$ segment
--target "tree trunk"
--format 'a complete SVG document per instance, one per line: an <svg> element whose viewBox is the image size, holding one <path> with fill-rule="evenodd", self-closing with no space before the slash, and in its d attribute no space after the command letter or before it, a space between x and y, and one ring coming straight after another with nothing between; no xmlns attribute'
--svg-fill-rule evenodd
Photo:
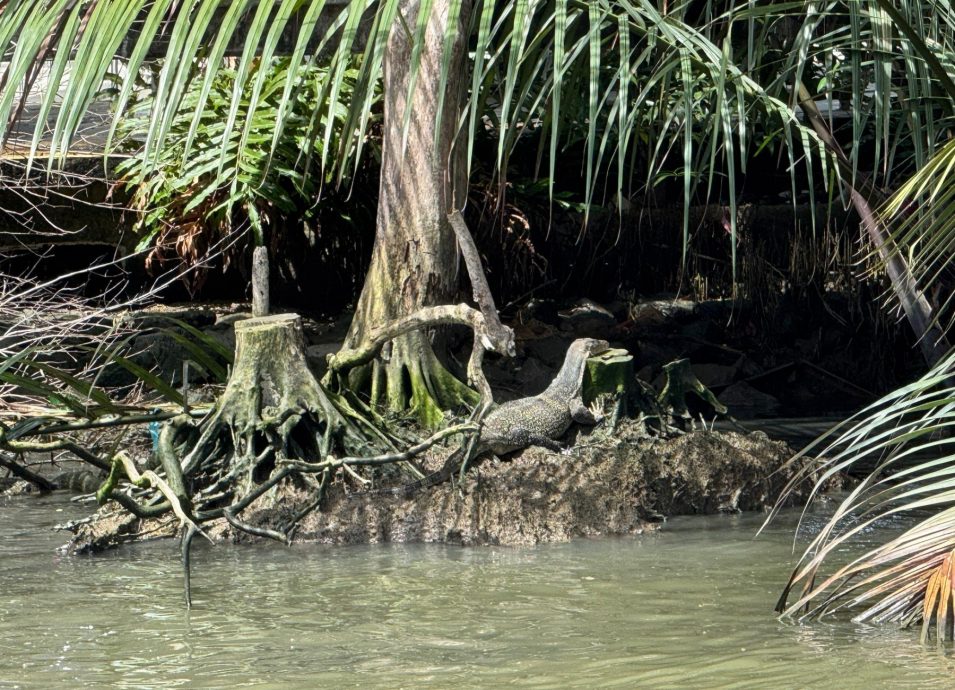
<svg viewBox="0 0 955 690"><path fill-rule="evenodd" d="M950 346L943 331L932 314L932 307L916 282L903 257L894 246L887 230L876 217L873 207L882 202L876 198L875 190L863 180L862 192L856 185L849 160L830 132L814 101L805 86L800 82L798 88L800 103L807 118L820 138L833 153L840 168L843 183L849 194L851 202L861 219L863 228L884 263L891 286L916 337L924 358L929 367L933 367L949 352Z"/></svg>
<svg viewBox="0 0 955 690"><path fill-rule="evenodd" d="M345 346L355 349L375 326L409 314L424 306L451 303L456 295L458 282L455 239L449 225L448 212L462 205L466 187L461 156L451 154L463 89L466 26L470 9L467 1L462 8L458 36L452 48L441 129L435 137L443 51L451 0L434 0L430 13L420 65L410 103L407 98L412 77L410 66L413 45L404 26L415 29L419 7L419 0L405 0L400 9L406 23L397 22L387 45L384 68L384 127L381 178L376 237L371 263ZM421 422L433 426L442 420L442 410L476 400L475 394L446 370L436 357L427 333L415 332L394 339L389 357L355 372L348 382L352 389L369 388L372 405L396 411L411 410ZM411 108L409 129L404 133L405 110Z"/></svg>

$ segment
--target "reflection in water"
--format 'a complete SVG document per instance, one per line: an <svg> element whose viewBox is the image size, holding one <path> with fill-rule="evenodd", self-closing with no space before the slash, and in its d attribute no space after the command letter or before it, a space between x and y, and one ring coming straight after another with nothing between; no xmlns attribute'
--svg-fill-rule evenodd
<svg viewBox="0 0 955 690"><path fill-rule="evenodd" d="M593 687L951 687L955 666L949 653L919 646L915 632L873 628L840 621L804 626L777 622L771 610L791 563L791 516L757 540L752 539L761 515L673 519L660 533L625 539L581 540L571 544L513 549L402 545L348 547L198 546L194 559L194 610L184 610L177 547L172 541L141 545L96 558L58 556L54 549L64 538L49 527L83 512L61 497L0 501L0 688L150 688L492 686L507 684L534 688Z"/></svg>

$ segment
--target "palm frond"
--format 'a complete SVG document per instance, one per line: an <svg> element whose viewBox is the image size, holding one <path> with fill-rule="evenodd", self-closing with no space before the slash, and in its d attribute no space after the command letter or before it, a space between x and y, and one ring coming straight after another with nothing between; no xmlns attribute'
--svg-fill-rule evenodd
<svg viewBox="0 0 955 690"><path fill-rule="evenodd" d="M925 613L938 612L938 582L929 587L931 578L950 572L950 554L955 547L955 433L955 354L951 354L919 380L887 395L803 451L795 460L802 461L808 453L818 454L820 460L807 462L783 493L786 497L799 482L814 479L813 498L836 473L861 466L874 468L841 503L825 526L812 538L779 601L778 610L785 615L805 619L853 609L854 620L908 624L920 621ZM902 515L922 518L917 524L886 543L869 550L825 574L822 567L838 559L842 550L869 527ZM940 632L944 628L946 609L938 619Z"/></svg>
<svg viewBox="0 0 955 690"><path fill-rule="evenodd" d="M918 170L888 201L881 214L884 224L890 229L895 253L905 258L915 280L929 294L935 296L935 320L947 327L955 323L955 274L952 267L955 256L955 140L951 140L923 167Z"/></svg>
<svg viewBox="0 0 955 690"><path fill-rule="evenodd" d="M119 79L105 150L115 150L120 123L132 114L147 121L139 155L153 173L174 148L183 170L201 158L214 187L236 197L247 169L231 147L243 149L260 135L256 119L242 117L270 99L274 114L262 147L265 163L307 177L317 157L320 183L341 184L363 150L383 75L385 47L393 31L407 31L412 43L410 89L423 69L436 72L438 99L444 99L451 81L471 86L462 113L451 113L464 130L458 140L471 162L478 138L491 134L496 168L504 172L513 153L530 142L545 170L552 199L560 168L556 163L568 148L579 147L585 206L649 191L663 179L681 179L684 206L716 196L729 207L730 243L735 254L737 182L754 145L776 148L788 160L795 204L797 177L815 202L815 177L845 174L827 160L831 151L799 117L797 86L808 82L812 97L848 109L854 145L847 152L854 178L859 172L864 141L872 141L868 175L876 186L925 163L938 147L955 111L951 50L955 45L955 22L948 4L888 0L676 2L661 7L655 0L520 0L511 4L482 0L444 3L455 21L447 22L440 55L425 55L423 33L431 1L365 0L344 4L322 0L244 0L223 6L216 0L84 0L22 0L0 12L0 52L7 63L0 79L0 139L10 135L25 102L33 106L28 159L41 154L40 140L48 137L50 162L62 159L108 74ZM236 74L223 117L214 130L205 117L223 68ZM279 152L295 138L296 104L305 101L312 112L294 165L286 166ZM450 53L460 26L470 33L470 76L450 74ZM316 95L302 88L301 68L326 68L330 76ZM269 90L263 68L281 57L290 65L276 92ZM36 89L39 66L47 61L60 88ZM196 150L203 127L217 135L216 151ZM345 80L360 54L359 71L348 94ZM684 220L684 244L689 245L688 214ZM405 16L413 5L422 13Z"/></svg>

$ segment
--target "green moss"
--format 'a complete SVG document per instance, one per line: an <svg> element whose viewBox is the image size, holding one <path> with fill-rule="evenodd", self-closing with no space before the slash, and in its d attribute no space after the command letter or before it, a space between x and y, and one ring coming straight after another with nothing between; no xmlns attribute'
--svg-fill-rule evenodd
<svg viewBox="0 0 955 690"><path fill-rule="evenodd" d="M412 339L394 347L391 358L388 362L377 361L368 367L370 373L360 378L366 385L370 383L369 397L372 408L399 414L410 413L417 422L427 428L438 428L445 422L445 411L458 409L477 404L479 395L449 372L434 355L426 341L418 342ZM361 392L353 389L353 393Z"/></svg>
<svg viewBox="0 0 955 690"><path fill-rule="evenodd" d="M634 370L633 357L626 350L614 349L591 358L587 360L582 387L582 396L585 403L589 405L601 395L609 395L620 398L630 395L633 390L635 377Z"/></svg>

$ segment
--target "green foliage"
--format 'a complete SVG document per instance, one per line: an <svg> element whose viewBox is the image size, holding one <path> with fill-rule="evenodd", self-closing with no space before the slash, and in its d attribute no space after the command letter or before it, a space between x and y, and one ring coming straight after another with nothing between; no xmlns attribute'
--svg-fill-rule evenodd
<svg viewBox="0 0 955 690"><path fill-rule="evenodd" d="M914 278L924 291L933 298L936 321L950 329L955 323L955 218L955 140L949 140L928 163L920 168L893 196L882 211L882 221L891 232L893 252L904 258Z"/></svg>
<svg viewBox="0 0 955 690"><path fill-rule="evenodd" d="M149 156L143 145L149 134L156 103L150 87L139 90L143 97L132 103L117 128L127 146L135 153L117 167L126 185L134 190L132 204L141 212L139 225L143 233L140 249L155 243L158 252L173 245L180 257L193 264L200 261L217 236L247 223L254 235L256 244L263 244L266 225L276 226L283 217L302 215L331 176L317 168L326 144L355 154L357 143L341 136L358 69L353 67L343 71L338 102L313 123L313 105L331 76L328 69L309 65L299 66L291 107L285 118L283 135L273 147L273 133L289 70L289 59L276 59L266 70L258 63L249 68L234 115L248 130L227 129L226 121L231 111L238 75L234 68L221 67L207 89L202 79L195 79L187 86L162 147ZM308 136L315 124L324 128L329 124L332 137L326 140Z"/></svg>
<svg viewBox="0 0 955 690"><path fill-rule="evenodd" d="M868 475L842 502L824 528L811 540L780 600L780 612L807 619L845 609L863 609L854 618L860 621L893 622L906 625L922 622L923 640L934 626L941 641L955 618L955 434L955 353L951 353L920 379L887 395L801 452L796 460L812 452L822 459L806 464L782 497L798 482L815 476L814 495L823 490L837 472L874 465ZM938 295L936 319L946 317L951 327L953 276L950 269L955 258L955 227L951 169L955 166L955 146L950 142L898 190L882 211L882 220L892 231L891 253L903 256L914 278L930 295ZM876 522L902 515L919 517L916 525L824 575L821 568L839 558L840 550Z"/></svg>
<svg viewBox="0 0 955 690"><path fill-rule="evenodd" d="M70 344L71 362L59 352L40 347L24 347L11 356L0 352L0 391L4 394L6 406L13 411L45 412L89 419L126 412L146 412L158 405L183 405L182 394L174 385L142 363L141 353L135 349L136 338L145 335L157 335L173 341L189 359L192 366L217 383L226 384L228 366L232 364L233 352L214 337L178 319L151 314L144 317L152 321L167 322L168 326L137 328L138 317L131 317L124 327L135 330L120 332L109 326L89 325L83 339ZM136 382L136 386L112 389L101 386L101 378L106 367L117 367L128 372Z"/></svg>
<svg viewBox="0 0 955 690"><path fill-rule="evenodd" d="M800 120L795 97L801 83L817 87L813 97L828 104L841 103L853 177L861 170L884 183L928 161L949 128L955 97L951 74L955 23L948 3L880 0L795 1L748 0L660 3L656 0L540 0L421 3L423 12L438 6L449 15L442 56L423 55L424 16L406 16L407 0L372 0L330 6L325 0L267 0L221 4L217 1L17 0L0 12L0 51L10 58L0 95L0 134L21 103L13 85L36 84L38 61L50 61L53 78L65 88L41 93L39 117L29 147L35 156L49 130L48 162L64 157L121 46L125 47L107 150L117 147L117 131L131 109L142 126L141 173L171 170L171 180L149 180L141 195L159 203L146 221L155 234L178 213L186 214L179 253L192 256L195 218L210 217L209 226L235 224L230 208L257 230L301 192L301 184L274 185L270 165L341 184L359 160L373 128L386 44L394 29L412 34L412 89L424 68L440 71L435 93L441 104L461 77L470 87L464 113L440 113L459 122L470 169L477 143L490 137L497 170L507 171L509 157L529 139L535 141L537 166L552 195L561 178L584 188L581 203L620 202L670 180L681 186L684 207L717 197L728 205L734 259L737 182L755 153L772 148L791 174L793 200L799 187L812 196L840 173L814 131ZM460 26L469 37L470 75L449 74L450 50ZM581 170L563 171L558 164L569 146L583 148ZM161 52L149 102L138 101L141 79ZM318 62L325 66L321 85L303 88L300 78ZM191 183L186 176L194 157L203 162L203 183ZM298 142L303 159L290 168L282 148ZM690 246L689 213L684 214L683 248ZM185 189L199 192L183 204L173 199ZM433 125L413 121L413 113L404 122L406 128ZM271 139L260 127L268 111ZM283 70L271 71L281 53Z"/></svg>
<svg viewBox="0 0 955 690"><path fill-rule="evenodd" d="M220 12L218 0L194 0L184 3L113 0L18 0L0 15L0 51L11 57L0 99L0 124L19 107L16 84L35 84L37 61L48 59L64 82L64 108L55 109L55 89L40 97L40 117L31 142L33 154L50 126L49 161L65 155L121 44L126 43L123 74L116 83L116 114L107 148L114 148L116 129L132 108L143 127L142 172L168 169L185 174L194 156L202 161L203 182L194 199L177 209L163 188L152 194L161 208L202 215L240 206L255 226L263 197L276 194L269 211L280 208L294 189L250 191L275 178L258 163L307 174L314 157L322 178L341 183L360 154L372 125L387 40L394 30L408 31L413 39L411 89L423 68L440 71L435 92L440 103L462 75L449 75L449 52L460 24L468 35L472 58L467 105L463 113L440 113L458 118L469 165L477 138L490 133L499 171L522 140L532 136L538 143L537 159L552 192L563 150L579 141L584 149L585 202L632 196L676 175L682 180L684 205L719 194L735 211L736 180L755 151L774 147L788 164L795 198L797 184L811 191L828 183L832 167L824 146L799 119L794 96L800 83L817 86L816 99L841 102L850 116L852 170L867 169L888 181L897 169L927 162L948 126L955 98L950 71L955 23L947 3L878 0L800 1L749 0L659 3L655 0L542 0L450 2L442 8L449 20L441 57L422 55L426 16L405 16L407 1L375 0L331 6L323 0L268 0L230 3ZM149 103L137 102L138 83L161 39L165 46ZM288 166L283 147L297 141L309 167ZM301 78L320 59L326 70L320 84L302 89ZM178 191L190 184L183 179L151 183ZM267 69L281 52L286 55L280 73ZM267 111L271 139L260 127ZM432 126L408 118L405 127ZM69 49L77 58L66 71ZM425 1L423 12L440 5Z"/></svg>

